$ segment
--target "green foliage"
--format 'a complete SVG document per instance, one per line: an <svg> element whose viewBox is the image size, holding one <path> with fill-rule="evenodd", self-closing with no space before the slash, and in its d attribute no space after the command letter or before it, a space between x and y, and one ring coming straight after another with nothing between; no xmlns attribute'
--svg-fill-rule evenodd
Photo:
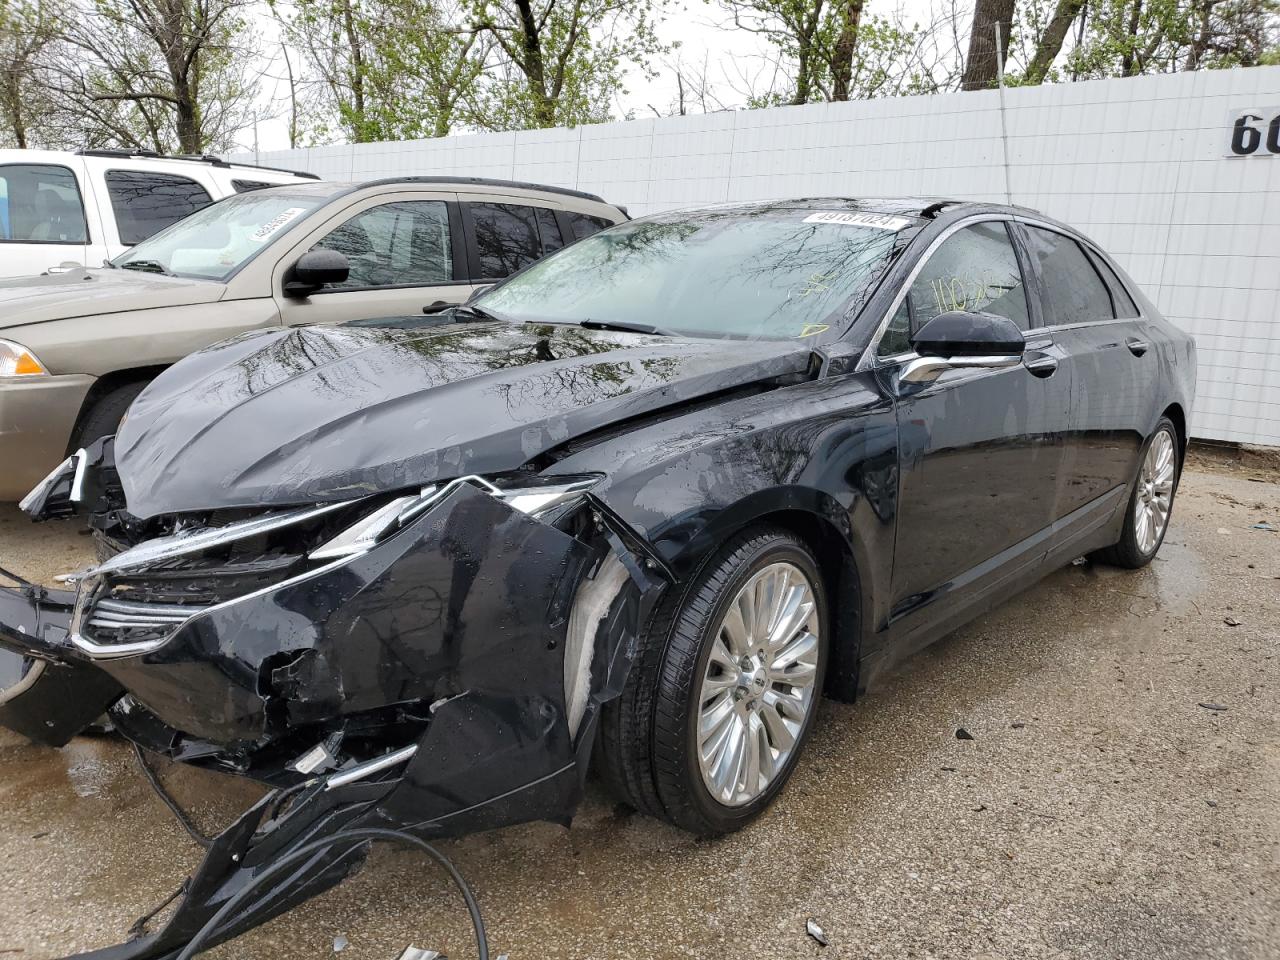
<svg viewBox="0 0 1280 960"><path fill-rule="evenodd" d="M918 25L908 25L897 18L865 15L863 0L720 0L722 6L732 15L734 27L761 35L768 41L787 70L787 87L749 96L747 107L865 98L923 92L936 89L937 83L921 62L920 48L928 33Z"/></svg>
<svg viewBox="0 0 1280 960"><path fill-rule="evenodd" d="M644 68L665 49L656 35L656 26L667 0L468 0L471 26L492 39L494 53L469 116L473 125L486 129L503 130L566 126L598 122L611 118L614 98L623 91L623 71L632 64Z"/></svg>

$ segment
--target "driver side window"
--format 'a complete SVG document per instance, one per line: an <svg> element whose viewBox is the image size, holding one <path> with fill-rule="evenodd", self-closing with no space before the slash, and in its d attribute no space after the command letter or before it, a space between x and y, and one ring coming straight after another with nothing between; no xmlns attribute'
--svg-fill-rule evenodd
<svg viewBox="0 0 1280 960"><path fill-rule="evenodd" d="M350 263L348 281L325 288L338 291L397 286L430 285L453 281L453 257L447 205L444 201L403 201L379 205L354 216L332 231L312 248L333 250L344 254Z"/></svg>
<svg viewBox="0 0 1280 960"><path fill-rule="evenodd" d="M882 337L877 351L879 356L890 356L910 350L910 338L924 323L944 312L961 311L992 313L1008 318L1024 331L1030 327L1028 307L1021 270L1005 222L987 222L965 227L948 238L934 251L917 276Z"/></svg>

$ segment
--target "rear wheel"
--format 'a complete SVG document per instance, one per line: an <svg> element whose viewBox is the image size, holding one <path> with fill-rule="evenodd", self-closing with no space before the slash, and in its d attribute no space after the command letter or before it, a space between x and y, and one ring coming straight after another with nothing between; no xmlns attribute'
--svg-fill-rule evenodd
<svg viewBox="0 0 1280 960"><path fill-rule="evenodd" d="M1145 446L1126 514L1121 538L1117 543L1095 554L1095 558L1103 562L1126 568L1135 569L1146 565L1155 557L1167 531L1179 474L1180 455L1177 431L1170 420L1162 417Z"/></svg>
<svg viewBox="0 0 1280 960"><path fill-rule="evenodd" d="M707 563L684 593L663 603L646 633L626 688L604 713L601 734L601 765L614 791L635 807L698 834L721 834L741 828L771 803L793 771L815 716L826 662L829 617L823 581L814 556L804 543L785 530L760 526L736 536Z"/></svg>

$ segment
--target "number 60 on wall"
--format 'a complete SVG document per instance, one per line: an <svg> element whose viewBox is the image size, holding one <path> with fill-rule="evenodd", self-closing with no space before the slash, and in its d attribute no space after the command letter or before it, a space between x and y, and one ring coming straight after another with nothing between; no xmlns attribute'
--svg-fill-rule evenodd
<svg viewBox="0 0 1280 960"><path fill-rule="evenodd" d="M1280 106L1261 109L1251 109L1234 111L1231 116L1230 156L1239 156L1280 154Z"/></svg>

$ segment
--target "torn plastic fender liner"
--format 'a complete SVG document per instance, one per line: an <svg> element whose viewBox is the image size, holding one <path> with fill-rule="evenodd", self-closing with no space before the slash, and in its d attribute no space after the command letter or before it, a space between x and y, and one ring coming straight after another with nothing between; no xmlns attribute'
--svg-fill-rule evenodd
<svg viewBox="0 0 1280 960"><path fill-rule="evenodd" d="M76 658L68 637L74 594L68 591L48 590L29 583L17 588L0 588L0 724L40 743L61 747L93 721L124 692L118 683L97 668Z"/></svg>

